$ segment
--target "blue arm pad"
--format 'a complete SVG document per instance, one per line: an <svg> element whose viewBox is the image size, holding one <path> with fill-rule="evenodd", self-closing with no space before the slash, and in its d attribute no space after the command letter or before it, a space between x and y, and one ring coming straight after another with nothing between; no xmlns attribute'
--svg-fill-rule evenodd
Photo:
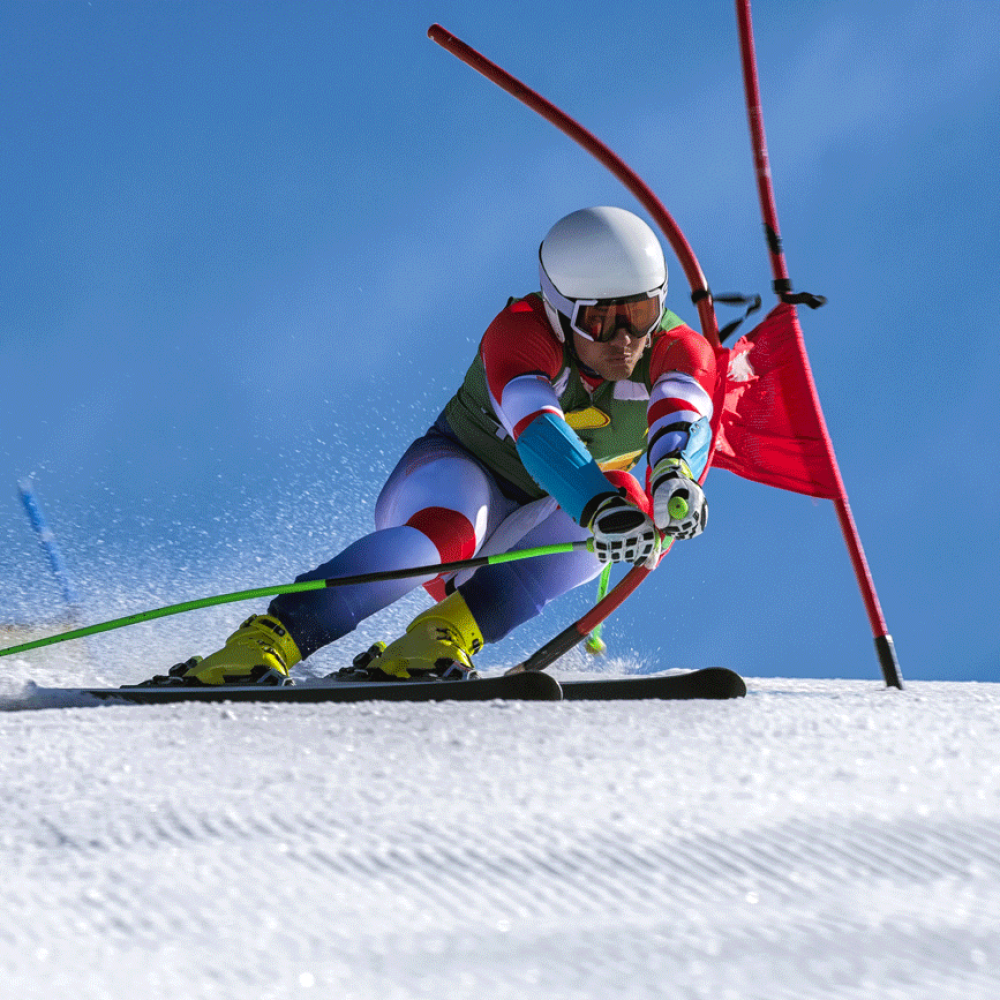
<svg viewBox="0 0 1000 1000"><path fill-rule="evenodd" d="M708 418L702 417L692 425L687 443L681 453L696 479L700 478L706 466L712 438L710 424Z"/></svg>
<svg viewBox="0 0 1000 1000"><path fill-rule="evenodd" d="M543 413L532 421L517 440L518 455L529 474L577 523L589 501L599 494L616 492L580 439L564 420L551 413Z"/></svg>

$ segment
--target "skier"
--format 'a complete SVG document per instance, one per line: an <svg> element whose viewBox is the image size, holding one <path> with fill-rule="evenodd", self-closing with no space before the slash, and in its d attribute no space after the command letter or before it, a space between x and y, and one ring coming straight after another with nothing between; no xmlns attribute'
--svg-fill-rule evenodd
<svg viewBox="0 0 1000 1000"><path fill-rule="evenodd" d="M599 575L604 563L656 561L661 534L686 539L701 533L707 521L707 503L697 480L707 463L715 379L714 354L707 342L666 308L667 273L661 245L647 224L621 208L599 207L576 211L553 225L539 250L540 292L510 300L486 331L462 385L426 434L411 444L384 485L374 510L375 530L298 580L311 580L440 563L516 549L593 538L593 551L578 551L488 566L449 578L408 578L278 596L264 614L251 616L216 653L176 665L169 674L173 683L284 682L293 666L318 649L350 633L362 621L422 583L438 604L420 613L372 664L373 676L402 680L456 671L471 675L475 653L540 613L548 602ZM627 471L646 454L648 493Z"/></svg>

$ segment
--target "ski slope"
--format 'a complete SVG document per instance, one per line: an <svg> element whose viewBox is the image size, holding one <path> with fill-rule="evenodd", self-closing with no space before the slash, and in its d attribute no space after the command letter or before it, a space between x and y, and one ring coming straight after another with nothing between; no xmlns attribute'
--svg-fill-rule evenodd
<svg viewBox="0 0 1000 1000"><path fill-rule="evenodd" d="M989 1000L1000 995L1000 685L914 682L903 693L860 681L749 680L749 696L735 702L544 703L56 707L33 691L31 663L6 661L0 684L0 795L4 813L0 831L0 994L21 1000L336 998L340 1000L596 1000L606 998L711 998L715 1000Z"/></svg>

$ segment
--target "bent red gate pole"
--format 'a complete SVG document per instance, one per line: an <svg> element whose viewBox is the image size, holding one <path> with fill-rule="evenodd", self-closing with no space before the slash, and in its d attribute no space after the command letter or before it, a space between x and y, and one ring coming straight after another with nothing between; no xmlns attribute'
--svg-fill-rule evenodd
<svg viewBox="0 0 1000 1000"><path fill-rule="evenodd" d="M574 140L616 176L645 208L667 238L687 278L692 291L692 300L697 307L703 336L715 347L719 346L719 333L710 290L697 258L682 232L659 199L643 180L615 153L593 134L545 98L438 24L433 24L428 30L428 37L522 102Z"/></svg>
<svg viewBox="0 0 1000 1000"><path fill-rule="evenodd" d="M822 303L813 296L793 294L782 246L766 144L751 20L750 0L736 0L736 7L746 100L758 191L776 293L781 300L794 306L801 302L815 306ZM794 325L804 372L825 446L836 493L833 501L870 622L880 665L887 686L902 688L901 674L892 639L888 631L836 459L831 439L825 422L799 327L797 321Z"/></svg>

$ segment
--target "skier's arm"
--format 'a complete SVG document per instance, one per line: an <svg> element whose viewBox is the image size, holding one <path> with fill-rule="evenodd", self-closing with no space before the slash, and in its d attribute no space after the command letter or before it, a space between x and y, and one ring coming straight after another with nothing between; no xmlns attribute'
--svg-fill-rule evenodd
<svg viewBox="0 0 1000 1000"><path fill-rule="evenodd" d="M667 332L654 343L651 370L653 382L648 411L649 437L647 456L650 473L650 493L657 527L678 538L689 538L701 533L707 522L708 509L704 494L698 482L706 466L711 444L712 390L715 376L714 355L709 345L691 329L682 327Z"/></svg>
<svg viewBox="0 0 1000 1000"><path fill-rule="evenodd" d="M651 468L669 454L683 458L697 478L701 476L707 462L711 441L710 423L713 413L712 393L715 379L714 353L708 343L690 328L683 326L669 331L657 338L653 345L650 370L652 387L647 415L649 430L647 457Z"/></svg>
<svg viewBox="0 0 1000 1000"><path fill-rule="evenodd" d="M525 387L524 397L538 400L549 397L546 405L530 414L514 427L520 428L516 441L519 456L526 469L545 491L582 526L588 527L594 537L594 552L602 562L645 562L658 548L658 536L648 515L622 497L605 476L580 439L564 419L554 392L547 382L548 393L543 392L538 376L526 376L508 385L503 397L511 397L516 406ZM536 383L527 387L519 384L525 377Z"/></svg>
<svg viewBox="0 0 1000 1000"><path fill-rule="evenodd" d="M616 492L578 436L569 426L560 409L556 412L548 409L534 413L515 439L520 459L531 476L578 524L587 525L597 506L602 500Z"/></svg>

